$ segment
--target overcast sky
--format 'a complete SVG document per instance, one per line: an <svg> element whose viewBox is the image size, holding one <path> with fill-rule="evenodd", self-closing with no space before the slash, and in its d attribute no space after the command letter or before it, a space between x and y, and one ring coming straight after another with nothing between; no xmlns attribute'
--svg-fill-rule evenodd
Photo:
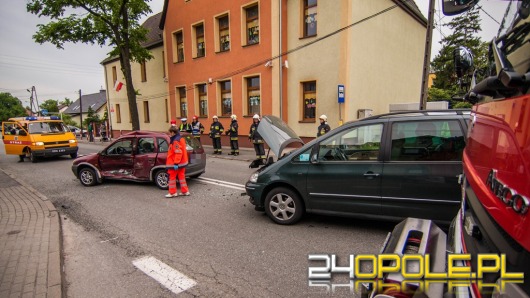
<svg viewBox="0 0 530 298"><path fill-rule="evenodd" d="M32 36L36 31L36 24L48 22L26 11L26 1L20 0L0 0L0 92L7 92L23 101L24 106L29 106L30 93L26 90L35 85L39 104L48 99L56 99L60 101L67 97L74 101L78 98L78 92L81 88L83 94L97 93L101 88L105 88L103 67L99 64L107 55L109 48L83 44L66 44L63 50L58 49L50 44L39 45L33 41ZM436 6L437 12L435 18L437 27L433 33L433 48L431 58L440 50L439 42L442 37L440 31L447 35L447 29L440 25L448 21L448 17L442 17L440 6L441 0L436 0ZM497 22L501 21L507 2L502 0L482 0L481 4L485 12L492 16ZM490 40L495 35L498 24L482 11L482 37L484 41ZM160 12L163 8L163 0L149 0L153 14ZM418 6L427 18L429 0L415 0Z"/></svg>

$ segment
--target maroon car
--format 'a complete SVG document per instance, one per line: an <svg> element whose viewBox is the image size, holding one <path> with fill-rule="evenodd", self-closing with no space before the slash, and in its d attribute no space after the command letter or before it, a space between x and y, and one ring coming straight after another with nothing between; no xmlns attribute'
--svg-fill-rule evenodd
<svg viewBox="0 0 530 298"><path fill-rule="evenodd" d="M165 164L169 142L169 136L165 133L146 131L135 131L130 133L123 135L99 152L79 157L73 161L72 170L74 174L84 186L92 186L106 179L125 180L144 182L154 182L160 189L168 189L168 177ZM199 141L189 134L182 134L186 141L189 160L189 164L186 169L186 177L197 178L205 172L206 158L204 150Z"/></svg>

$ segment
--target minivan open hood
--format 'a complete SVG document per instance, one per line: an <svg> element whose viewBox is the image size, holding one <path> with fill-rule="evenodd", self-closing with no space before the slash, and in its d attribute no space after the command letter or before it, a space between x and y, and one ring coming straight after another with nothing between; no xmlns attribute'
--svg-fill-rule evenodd
<svg viewBox="0 0 530 298"><path fill-rule="evenodd" d="M269 115L263 116L257 130L258 132L263 138L274 154L279 158L282 156L281 153L289 144L299 142L302 146L304 143L292 129L282 120L278 117Z"/></svg>

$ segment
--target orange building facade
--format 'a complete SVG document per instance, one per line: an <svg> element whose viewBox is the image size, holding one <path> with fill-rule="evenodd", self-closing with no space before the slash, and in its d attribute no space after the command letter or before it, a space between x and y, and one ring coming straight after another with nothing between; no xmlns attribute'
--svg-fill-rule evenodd
<svg viewBox="0 0 530 298"><path fill-rule="evenodd" d="M195 114L208 131L214 115L218 116L225 129L229 127L231 114L237 115L240 128L239 135L246 135L251 124L253 115L279 114L278 102L280 73L272 68L272 63L278 63L278 59L271 61L272 57L279 55L279 28L278 17L279 6L277 1L259 1L237 0L230 1L186 0L166 1L160 26L164 31L164 45L166 54L170 117L175 120L184 117L191 119Z"/></svg>

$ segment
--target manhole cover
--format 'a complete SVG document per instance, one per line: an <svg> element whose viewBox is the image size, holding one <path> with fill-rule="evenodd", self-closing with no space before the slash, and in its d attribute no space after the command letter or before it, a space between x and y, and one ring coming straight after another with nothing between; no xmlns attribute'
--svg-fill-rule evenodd
<svg viewBox="0 0 530 298"><path fill-rule="evenodd" d="M21 230L14 230L7 233L9 235L13 235L17 234L21 232Z"/></svg>

